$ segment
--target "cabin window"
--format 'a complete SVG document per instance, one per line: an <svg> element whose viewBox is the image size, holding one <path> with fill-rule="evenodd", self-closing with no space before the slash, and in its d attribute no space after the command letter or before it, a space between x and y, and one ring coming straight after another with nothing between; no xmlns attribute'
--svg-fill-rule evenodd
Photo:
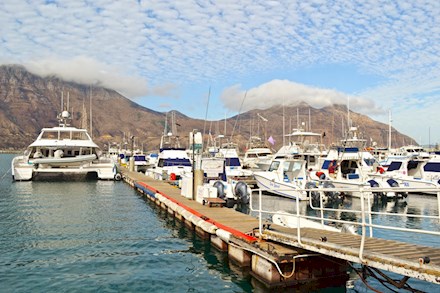
<svg viewBox="0 0 440 293"><path fill-rule="evenodd" d="M158 163L158 167L163 167L164 165L164 160L163 159L159 159Z"/></svg>
<svg viewBox="0 0 440 293"><path fill-rule="evenodd" d="M398 162L395 161L391 162L391 163L387 169L387 171L392 171L399 170L401 168L402 162Z"/></svg>
<svg viewBox="0 0 440 293"><path fill-rule="evenodd" d="M278 170L278 168L280 164L280 162L278 161L273 161L270 166L269 170L267 171L274 171Z"/></svg>
<svg viewBox="0 0 440 293"><path fill-rule="evenodd" d="M376 160L373 158L365 158L364 161L366 164L366 165L371 167L372 166L376 163Z"/></svg>
<svg viewBox="0 0 440 293"><path fill-rule="evenodd" d="M440 172L440 163L430 163L428 162L424 167L424 171L431 172Z"/></svg>
<svg viewBox="0 0 440 293"><path fill-rule="evenodd" d="M226 158L225 160L226 162L226 166L235 167L241 166L239 159L240 158Z"/></svg>
<svg viewBox="0 0 440 293"><path fill-rule="evenodd" d="M191 166L191 163L189 159L177 158L173 159L168 159L162 160L162 166L158 165L161 167L168 166Z"/></svg>
<svg viewBox="0 0 440 293"><path fill-rule="evenodd" d="M49 131L44 131L41 137L41 139L57 139L58 137L57 132Z"/></svg>
<svg viewBox="0 0 440 293"><path fill-rule="evenodd" d="M250 158L257 158L257 154L248 154L247 157Z"/></svg>
<svg viewBox="0 0 440 293"><path fill-rule="evenodd" d="M284 162L283 165L283 171L285 172L289 171L290 163L291 162Z"/></svg>
<svg viewBox="0 0 440 293"><path fill-rule="evenodd" d="M69 132L61 131L59 134L59 138L60 140L71 139L71 133Z"/></svg>

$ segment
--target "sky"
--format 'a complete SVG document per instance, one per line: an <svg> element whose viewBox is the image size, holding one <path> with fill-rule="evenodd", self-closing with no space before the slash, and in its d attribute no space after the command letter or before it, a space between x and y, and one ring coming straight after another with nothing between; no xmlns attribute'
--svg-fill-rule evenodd
<svg viewBox="0 0 440 293"><path fill-rule="evenodd" d="M333 104L347 104L350 109L387 124L391 113L393 127L423 144L440 142L440 42L440 0L399 1L363 0L359 1L341 0L294 0L282 1L258 0L180 1L76 0L57 1L53 0L1 0L0 5L0 64L23 64L29 71L43 76L55 74L66 80L112 88L141 105L160 112L177 110L193 118L216 120L235 115L251 109L263 109L276 105L296 105L302 101L317 109Z"/></svg>

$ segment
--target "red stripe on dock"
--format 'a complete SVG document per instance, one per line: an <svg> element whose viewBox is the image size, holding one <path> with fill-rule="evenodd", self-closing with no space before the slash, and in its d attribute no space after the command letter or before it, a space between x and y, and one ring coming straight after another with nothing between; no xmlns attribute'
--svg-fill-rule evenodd
<svg viewBox="0 0 440 293"><path fill-rule="evenodd" d="M163 196L169 200L180 206L191 213L203 219L207 222L212 224L218 227L219 228L231 233L232 234L236 237L239 238L246 240L248 242L254 242L258 240L259 239L255 237L234 229L228 226L222 224L209 218L208 218L199 212L185 205L173 198L165 194L143 182L139 181L135 183L143 186L153 192L161 194Z"/></svg>

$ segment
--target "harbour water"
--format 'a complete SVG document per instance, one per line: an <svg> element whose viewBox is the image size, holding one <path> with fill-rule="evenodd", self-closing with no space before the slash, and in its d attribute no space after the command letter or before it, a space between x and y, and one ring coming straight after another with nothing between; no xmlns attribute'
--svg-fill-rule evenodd
<svg viewBox="0 0 440 293"><path fill-rule="evenodd" d="M72 182L12 182L9 167L13 155L0 155L0 292L218 292L264 292L252 277L228 262L227 254L217 251L207 241L203 241L148 200L144 199L124 182L100 181ZM414 195L408 200L408 204L378 206L378 209L394 209L399 212L410 213L422 208L424 214L437 215L436 201L435 197ZM379 232L376 236L439 247L438 238L421 236L408 239L404 233ZM318 292L370 292L355 275L351 273L351 279L344 288L323 288ZM264 203L274 209L293 209L294 205L286 199L266 195ZM440 230L439 221L415 221L408 218L406 227L420 227ZM410 283L414 288L428 292L438 292L440 286L412 279ZM372 279L370 284L383 291L390 292ZM356 201L347 201L346 205L357 205ZM389 220L377 218L379 222ZM250 212L245 206L244 212Z"/></svg>

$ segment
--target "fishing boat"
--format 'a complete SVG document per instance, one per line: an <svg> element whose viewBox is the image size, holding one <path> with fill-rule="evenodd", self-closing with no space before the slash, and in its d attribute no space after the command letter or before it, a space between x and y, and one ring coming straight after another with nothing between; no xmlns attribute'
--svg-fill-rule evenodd
<svg viewBox="0 0 440 293"><path fill-rule="evenodd" d="M348 137L342 140L340 146L335 146L330 149L321 167L320 171L311 174L314 179L319 180L330 180L335 187L341 189L346 195L354 197L361 197L361 193L356 190L362 189L371 191L364 194L364 196L393 198L400 197L405 197L406 193L397 191L381 192L374 192L374 188L392 188L397 189L400 185L395 181L382 180L383 178L372 176L380 165L371 153L365 149L366 140L359 137L357 127L351 127L348 132Z"/></svg>
<svg viewBox="0 0 440 293"><path fill-rule="evenodd" d="M260 170L264 171L268 169L271 163L273 156L271 149L265 146L260 137L252 136L248 144L243 159L242 158L243 164L243 168L251 169L256 170Z"/></svg>
<svg viewBox="0 0 440 293"><path fill-rule="evenodd" d="M304 190L307 186L308 179L305 167L306 161L299 159L284 158L280 159L274 159L271 165L267 171L262 171L254 172L254 176L258 186L261 189L277 195L293 199L306 200L309 198L309 194Z"/></svg>
<svg viewBox="0 0 440 293"><path fill-rule="evenodd" d="M327 149L325 147L322 143L322 134L316 133L299 128L297 129L293 129L292 133L285 135L289 141L286 145L282 146L274 156L274 158L295 157L293 158L302 159L306 161L306 170L311 169L317 171L320 167L322 163L324 157L327 153Z"/></svg>
<svg viewBox="0 0 440 293"><path fill-rule="evenodd" d="M417 155L405 156L395 157L391 160L389 165L385 172L377 172L370 174L373 178L387 180L391 182L394 181L398 183L401 187L409 188L411 193L425 193L432 194L437 192L433 191L440 186L439 182L433 174L439 165L435 166L436 160L429 157L430 156ZM430 191L426 189L433 189ZM440 161L436 162L440 164Z"/></svg>
<svg viewBox="0 0 440 293"><path fill-rule="evenodd" d="M95 144L86 129L82 129L70 126L69 122L71 119L70 113L64 109L58 116L59 126L50 128L43 128L35 141L29 145L23 155L14 157L11 163L11 170L13 179L17 181L45 179L91 178L110 180L120 180L121 176L118 172L114 161L107 157L103 156L101 151L97 144Z"/></svg>
<svg viewBox="0 0 440 293"><path fill-rule="evenodd" d="M179 137L170 132L161 137L159 153L155 162L154 165L147 169L146 175L158 180L177 180L181 178L184 173L192 173L192 164L187 152L185 148L180 147Z"/></svg>

